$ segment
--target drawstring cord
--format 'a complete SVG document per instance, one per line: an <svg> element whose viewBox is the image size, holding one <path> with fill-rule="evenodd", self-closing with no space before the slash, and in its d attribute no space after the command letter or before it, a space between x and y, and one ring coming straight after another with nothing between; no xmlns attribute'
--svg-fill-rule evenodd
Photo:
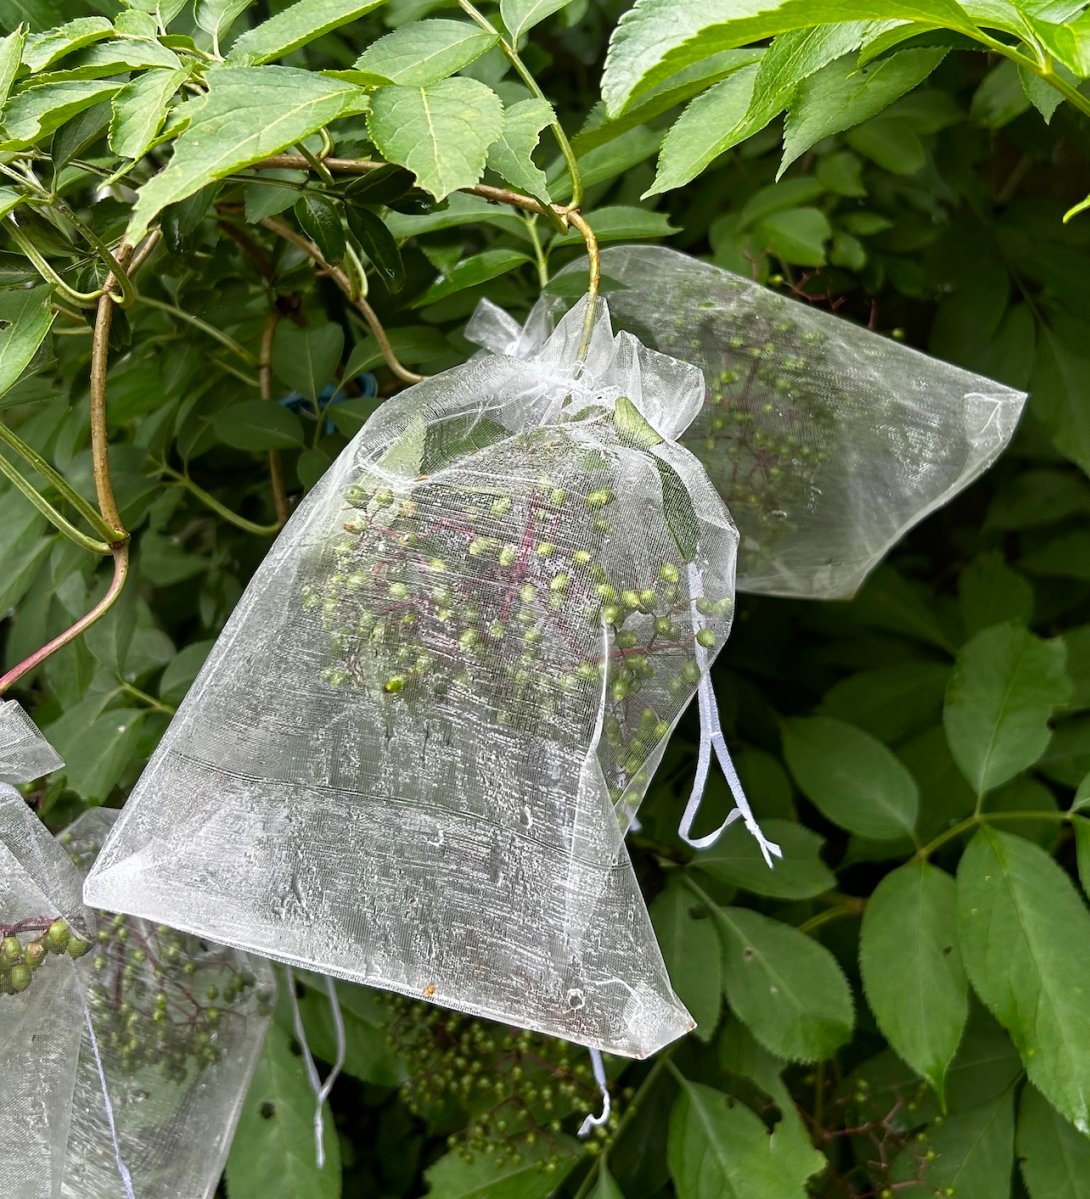
<svg viewBox="0 0 1090 1199"><path fill-rule="evenodd" d="M688 582L696 659L701 675L697 693L700 722L700 742L696 778L678 829L680 838L693 848L702 849L714 844L726 828L739 819L756 841L767 865L773 867L773 858L782 858L781 846L767 840L754 817L728 750L721 726L714 691L711 683L707 650L698 642L697 635L704 626L696 605L704 596L701 574L694 562L688 565ZM718 829L704 836L692 837L691 832L702 802L713 750L725 777L735 805Z"/></svg>
<svg viewBox="0 0 1090 1199"><path fill-rule="evenodd" d="M604 1103L600 1115L587 1114L577 1133L578 1137L585 1138L590 1135L592 1129L606 1124L610 1117L611 1111L611 1098L605 1073L601 1051L596 1048L589 1049L594 1078L599 1088Z"/></svg>
<svg viewBox="0 0 1090 1199"><path fill-rule="evenodd" d="M285 966L296 1038L300 1045L309 1081L316 1100L314 1127L317 1166L321 1171L325 1164L324 1130L325 1126L324 1105L344 1065L346 1056L346 1037L344 1021L333 978L326 976L325 981L335 1028L336 1042L336 1061L324 1084L320 1078L307 1038L296 991L294 972L290 966Z"/></svg>
<svg viewBox="0 0 1090 1199"><path fill-rule="evenodd" d="M136 1199L130 1172L123 1160L113 1105L110 1097L103 1064L91 1014L82 980L77 977L77 983L80 993L89 1042L95 1063L103 1099L104 1109L111 1138L115 1161L118 1173L124 1188L126 1199Z"/></svg>

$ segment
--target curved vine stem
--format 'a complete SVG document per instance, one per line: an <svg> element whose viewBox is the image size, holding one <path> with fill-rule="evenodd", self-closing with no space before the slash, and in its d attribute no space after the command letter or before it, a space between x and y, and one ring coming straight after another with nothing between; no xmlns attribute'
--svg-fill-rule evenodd
<svg viewBox="0 0 1090 1199"><path fill-rule="evenodd" d="M266 217L260 222L264 227L298 248L322 268L363 316L389 368L402 381L410 384L422 381L426 377L410 370L401 364L377 315L365 299L358 294L353 298L353 289L351 281L342 269L328 263L315 245L289 226L273 217Z"/></svg>
<svg viewBox="0 0 1090 1199"><path fill-rule="evenodd" d="M160 467L162 473L177 482L208 508L224 520L245 532L261 536L272 536L280 531L282 524L279 520L275 523L267 525L260 525L236 513L224 505L214 496L191 479L189 475L178 471L164 463Z"/></svg>
<svg viewBox="0 0 1090 1199"><path fill-rule="evenodd" d="M75 526L47 500L43 497L31 483L2 456L0 456L0 473L7 477L13 486L24 495L35 508L66 537L82 548L96 555L109 555L111 551L110 544L90 537Z"/></svg>

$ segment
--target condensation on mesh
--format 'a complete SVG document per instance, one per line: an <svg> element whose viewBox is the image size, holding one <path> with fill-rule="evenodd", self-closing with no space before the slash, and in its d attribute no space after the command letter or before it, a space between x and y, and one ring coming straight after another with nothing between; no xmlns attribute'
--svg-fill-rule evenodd
<svg viewBox="0 0 1090 1199"><path fill-rule="evenodd" d="M31 781L63 766L63 761L41 733L17 701L0 701L0 783L13 784Z"/></svg>
<svg viewBox="0 0 1090 1199"><path fill-rule="evenodd" d="M529 358L487 354L385 402L297 511L257 573L134 792L87 883L89 902L158 920L289 962L621 1054L643 1057L692 1027L691 1018L673 992L623 840L623 831L700 676L688 612L687 563L699 563L713 655L730 630L737 532L701 466L675 441L703 402L700 373L613 333L603 303L584 366L577 360L585 302Z"/></svg>
<svg viewBox="0 0 1090 1199"><path fill-rule="evenodd" d="M0 1172L4 1194L26 1199L55 1199L60 1194L83 1023L81 992L76 970L85 970L85 958L78 964L67 956L49 955L36 971L27 990L13 991L0 974L0 1111ZM81 900L81 881L65 854L17 791L0 783L0 932L24 942L43 933L42 918L63 918L82 932L89 932L89 921Z"/></svg>
<svg viewBox="0 0 1090 1199"><path fill-rule="evenodd" d="M268 962L131 918L126 923L126 939L97 946L86 962L88 998L118 1136L117 1150L109 1127L100 1078L88 1036L83 1036L72 1104L71 1132L61 1192L62 1199L114 1199L121 1194L116 1151L130 1172L136 1199L211 1199L216 1190L270 1020L275 983ZM79 884L119 813L97 808L83 814L58 840L76 867ZM109 923L110 915L98 912L99 928ZM163 1018L156 1020L157 1004L162 1005ZM125 1010L117 1002L123 988Z"/></svg>
<svg viewBox="0 0 1090 1199"><path fill-rule="evenodd" d="M705 404L680 441L701 460L742 533L737 584L740 591L820 598L850 597L893 544L912 526L956 495L990 465L1012 438L1026 395L936 359L728 271L664 247L625 246L606 249L602 256L603 282L616 325L637 335L646 345L701 367L706 380ZM564 302L555 296L544 300L511 352L529 350ZM586 271L585 261L572 264L558 275L568 286Z"/></svg>

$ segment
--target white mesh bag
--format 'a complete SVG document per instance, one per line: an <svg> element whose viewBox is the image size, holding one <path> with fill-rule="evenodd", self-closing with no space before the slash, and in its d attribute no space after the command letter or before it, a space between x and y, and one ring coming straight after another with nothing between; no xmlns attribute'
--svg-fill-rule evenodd
<svg viewBox="0 0 1090 1199"><path fill-rule="evenodd" d="M113 1199L128 1193L139 1199L210 1199L216 1190L271 1015L274 982L268 962L145 921L98 912L94 949L87 956L88 1001L109 1102L107 1109L95 1048L84 1035L72 1103L71 1125L61 1193L64 1199ZM59 837L78 885L119 813L99 808L85 813ZM122 1189L118 1162L131 1177L131 1192Z"/></svg>
<svg viewBox="0 0 1090 1199"><path fill-rule="evenodd" d="M0 700L0 783L15 784L31 781L63 766L63 761L43 736L18 702Z"/></svg>
<svg viewBox="0 0 1090 1199"><path fill-rule="evenodd" d="M80 894L80 879L62 850L17 791L0 782L0 1193L20 1199L55 1199L60 1193L84 1016L77 970L85 968L90 933Z"/></svg>
<svg viewBox="0 0 1090 1199"><path fill-rule="evenodd" d="M286 961L622 1054L645 1056L693 1026L670 984L622 838L677 719L730 628L737 533L697 460L675 442L703 402L700 372L613 334L603 303L584 360L578 354L587 306L584 300L529 357L487 354L386 401L297 511L256 575L134 792L86 884L89 903L163 922Z"/></svg>
<svg viewBox="0 0 1090 1199"><path fill-rule="evenodd" d="M725 270L662 246L621 246L602 252L603 281L616 326L634 332L646 345L701 367L707 386L704 406L680 441L699 458L730 509L741 534L737 587L741 591L821 598L850 597L891 546L914 524L958 493L990 465L1010 440L1026 395L950 365ZM523 336L523 347L530 346L560 302L546 300ZM571 282L587 268L577 261L560 273Z"/></svg>

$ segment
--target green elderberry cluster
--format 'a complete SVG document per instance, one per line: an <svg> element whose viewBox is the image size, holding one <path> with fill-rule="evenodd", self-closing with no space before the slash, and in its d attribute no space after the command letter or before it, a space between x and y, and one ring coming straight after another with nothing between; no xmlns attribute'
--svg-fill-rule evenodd
<svg viewBox="0 0 1090 1199"><path fill-rule="evenodd" d="M304 587L303 608L320 611L333 656L322 677L331 687L370 690L389 703L433 711L436 701L459 694L489 703L491 722L549 737L591 736L604 686L607 707L604 734L614 802L647 786L642 764L667 731L680 697L700 680L684 572L687 564L671 538L638 578L624 574L613 564L636 556L608 552L616 497L608 455L583 449L557 429L542 428L512 438L520 461L535 461L538 476L509 485L489 481L487 464L474 474L474 484L423 478L401 493L376 478L363 476L346 489L343 529L321 581ZM729 614L732 600L728 597L699 601L709 625ZM716 644L715 628L703 627L696 638L707 649ZM647 528L621 531L621 535L647 541Z"/></svg>
<svg viewBox="0 0 1090 1199"><path fill-rule="evenodd" d="M184 1083L191 1068L198 1073L222 1060L222 1032L234 1021L247 1019L254 993L259 1010L269 1010L272 994L258 990L254 974L238 968L230 951L212 948L192 935L129 916L98 911L88 996L99 1042L126 1075L155 1067L169 1081ZM64 833L60 839L79 868L85 869L100 849L97 842Z"/></svg>
<svg viewBox="0 0 1090 1199"><path fill-rule="evenodd" d="M448 1147L470 1160L479 1153L496 1159L499 1165L517 1166L532 1158L545 1173L555 1173L570 1150L560 1138L562 1132L572 1133L588 1112L599 1111L602 1101L585 1048L573 1044L396 996L389 997L392 1016L387 1028L387 1041L408 1067L408 1078L401 1086L401 1098L412 1112L437 1127L459 1127L448 1136ZM586 1147L592 1153L598 1152L619 1124L618 1110L629 1092L616 1093L609 1122L595 1130Z"/></svg>
<svg viewBox="0 0 1090 1199"><path fill-rule="evenodd" d="M27 991L40 967L52 956L79 959L91 949L91 942L72 929L66 920L60 918L32 917L10 925L0 924L0 997L17 994Z"/></svg>
<svg viewBox="0 0 1090 1199"><path fill-rule="evenodd" d="M835 375L826 361L823 335L815 330L806 330L790 319L773 320L746 310L746 332L723 337L721 318L703 324L688 340L684 355L703 364L707 387L704 406L682 441L699 456L746 538L752 569L784 536L796 530L799 520L816 498L815 479L835 448Z"/></svg>

